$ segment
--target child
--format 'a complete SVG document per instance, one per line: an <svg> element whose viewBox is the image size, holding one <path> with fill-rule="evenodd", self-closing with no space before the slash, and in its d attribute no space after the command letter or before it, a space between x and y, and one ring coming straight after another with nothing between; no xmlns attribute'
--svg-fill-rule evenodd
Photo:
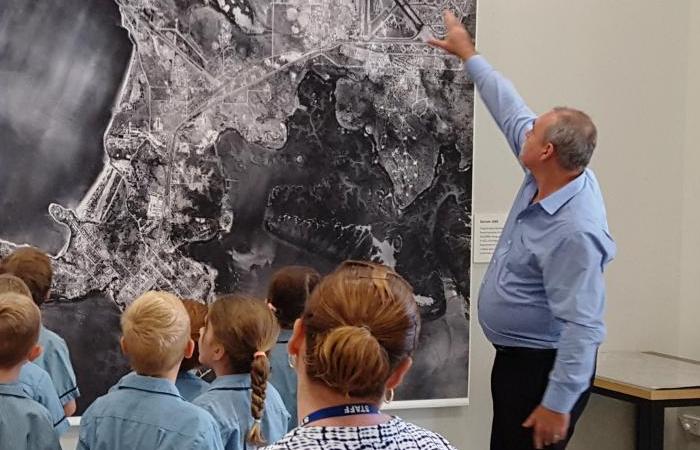
<svg viewBox="0 0 700 450"><path fill-rule="evenodd" d="M57 334L47 329L42 324L39 339L39 343L43 349L42 354L33 362L49 373L49 374L63 407L66 416L74 415L76 408L76 400L80 395L70 357L68 348L64 340ZM48 297L52 281L53 274L49 257L38 249L31 247L23 247L16 250L4 258L0 263L0 273L9 273L21 279L30 288L31 296L37 306L40 307Z"/></svg>
<svg viewBox="0 0 700 450"><path fill-rule="evenodd" d="M186 299L181 301L190 317L190 337L194 343L194 351L190 357L182 360L175 384L181 397L190 402L203 393L209 388L209 383L205 381L194 373L195 369L201 367L199 363L199 331L204 325L204 320L207 316L207 306L195 300L190 300ZM125 375L113 386L109 388L109 392L113 392L117 390L123 381L135 375L137 372L130 372Z"/></svg>
<svg viewBox="0 0 700 450"><path fill-rule="evenodd" d="M19 375L18 382L24 391L29 397L43 405L49 412L56 431L60 436L68 430L69 426L68 420L66 419L64 409L55 390L52 380L47 372L32 362L29 361L22 366ZM11 293L18 294L31 299L31 292L24 282L20 279L12 275L6 274L0 274L0 294ZM41 346L39 352L30 359L36 359L41 352Z"/></svg>
<svg viewBox="0 0 700 450"><path fill-rule="evenodd" d="M223 449L216 422L206 411L185 401L178 393L175 382L181 361L192 354L195 345L190 338L190 321L182 302L172 294L152 291L144 294L130 305L121 317L122 329L121 348L136 373L123 378L115 390L97 399L82 416L78 449L157 449L161 450L190 449Z"/></svg>
<svg viewBox="0 0 700 450"><path fill-rule="evenodd" d="M298 425L297 412L297 380L296 371L290 366L287 348L294 324L303 312L306 300L320 280L320 274L313 268L301 266L288 266L282 268L273 274L268 290L268 304L275 313L281 327L281 331L277 343L272 350L270 359L271 369L271 384L275 386L279 392L290 415L288 430L294 429Z"/></svg>
<svg viewBox="0 0 700 450"><path fill-rule="evenodd" d="M247 443L257 446L276 441L286 433L289 417L283 402L275 388L267 383L270 367L266 354L274 345L280 329L273 314L263 301L232 295L219 299L210 307L205 326L200 335L200 362L214 370L217 376L207 391L192 402L210 411L219 424L221 433L226 450L241 450L249 447Z"/></svg>
<svg viewBox="0 0 700 450"><path fill-rule="evenodd" d="M39 309L28 297L12 293L0 294L0 406L0 433L2 448L12 449L61 450L58 436L54 431L52 420L47 410L28 396L17 382L21 369L28 360L41 351L37 344L41 320Z"/></svg>
<svg viewBox="0 0 700 450"><path fill-rule="evenodd" d="M192 372L200 367L199 358L199 347L198 343L200 335L200 331L204 326L208 308L203 303L189 299L183 299L182 302L189 316L191 324L190 328L191 332L190 336L196 345L192 356L183 360L176 381L176 385L180 394L185 400L190 401L197 397L207 390L209 386L209 384Z"/></svg>
<svg viewBox="0 0 700 450"><path fill-rule="evenodd" d="M190 319L190 335L195 345L194 351L191 357L186 357L182 362L175 383L181 397L190 402L209 388L209 383L192 372L200 366L199 361L198 342L200 330L204 325L207 312L207 306L194 300L184 299L182 302L186 309ZM135 372L130 372L119 380L116 384L109 389L109 393L117 390L124 380L135 375Z"/></svg>

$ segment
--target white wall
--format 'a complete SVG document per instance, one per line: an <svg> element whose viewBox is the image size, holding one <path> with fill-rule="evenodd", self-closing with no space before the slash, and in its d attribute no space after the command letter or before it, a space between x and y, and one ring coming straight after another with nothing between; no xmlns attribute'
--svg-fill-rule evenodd
<svg viewBox="0 0 700 450"><path fill-rule="evenodd" d="M700 4L697 0L676 0L665 2L653 0L481 0L478 9L478 46L481 52L514 82L534 110L542 112L555 105L570 105L591 113L599 128L599 146L592 162L606 197L610 226L618 244L620 254L608 270L607 349L655 350L677 354L680 338L681 244L691 265L685 266L697 297L700 293L700 228L700 214L690 215L682 225L699 231L691 236L681 235L682 206L700 201L700 183L695 183L693 194L682 199L684 170L691 177L696 168L684 161L683 149L698 152L684 137L686 122L685 94L689 84L693 84L698 97L697 83L688 80L688 14L691 2L697 17ZM438 430L463 450L487 449L491 414L488 376L493 355L476 322L476 310L472 329L471 406L447 411L408 411L402 416ZM508 152L508 148L480 103L476 110L475 141L474 212L495 212L508 210L522 176ZM592 449L593 430L584 423L571 448ZM619 417L610 405L596 401L590 407L602 419ZM474 299L483 274L483 267L475 267L473 273ZM686 328L700 338L697 321L689 317ZM700 119L700 99L693 105L695 117ZM696 60L693 80L700 80L700 67ZM693 48L697 52L700 41L697 29ZM700 354L700 340L694 339L692 346ZM691 249L680 238L695 239ZM689 301L700 314L700 305L688 296ZM626 429L622 437L629 442L631 429ZM694 142L700 142L697 129Z"/></svg>
<svg viewBox="0 0 700 450"><path fill-rule="evenodd" d="M689 54L687 78L686 117L686 136L683 173L684 184L683 199L682 242L680 326L680 354L700 360L700 176L697 169L700 165L700 1L691 0L690 15Z"/></svg>

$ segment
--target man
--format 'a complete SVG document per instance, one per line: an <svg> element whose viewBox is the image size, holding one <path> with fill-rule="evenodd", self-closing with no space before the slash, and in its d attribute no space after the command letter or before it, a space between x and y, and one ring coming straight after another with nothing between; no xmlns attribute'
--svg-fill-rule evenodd
<svg viewBox="0 0 700 450"><path fill-rule="evenodd" d="M538 117L528 108L511 83L494 70L484 58L477 54L471 37L455 16L448 12L444 15L448 33L443 41L434 39L429 42L461 58L480 95L525 170L525 176L480 289L479 302L479 319L485 334L497 349L492 375L492 391L494 414L491 437L491 450L516 450L537 448L564 449L588 400L598 347L604 338L603 314L605 295L603 269L615 256L615 243L609 235L604 204L596 178L587 166L597 141L596 127L585 113L569 108L556 108Z"/></svg>

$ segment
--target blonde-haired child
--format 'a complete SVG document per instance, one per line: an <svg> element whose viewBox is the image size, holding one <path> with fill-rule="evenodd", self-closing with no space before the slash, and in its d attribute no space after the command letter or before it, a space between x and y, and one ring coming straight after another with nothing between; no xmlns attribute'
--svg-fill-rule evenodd
<svg viewBox="0 0 700 450"><path fill-rule="evenodd" d="M59 436L65 433L69 429L69 424L65 414L64 406L61 402L49 373L33 362L40 357L43 349L41 349L27 361L22 367L19 374L18 382L29 397L38 402L48 410L54 425L55 430ZM7 293L19 294L31 299L32 295L30 290L23 280L13 275L5 273L0 275L0 295ZM41 338L41 330L39 335Z"/></svg>
<svg viewBox="0 0 700 450"><path fill-rule="evenodd" d="M0 435L2 439L2 448L21 449L38 449L61 450L58 436L54 431L52 418L47 410L29 397L18 382L20 371L27 361L35 357L41 350L37 344L41 321L40 311L30 298L16 293L0 294L0 405Z"/></svg>
<svg viewBox="0 0 700 450"><path fill-rule="evenodd" d="M97 399L82 416L78 449L157 449L161 450L190 449L223 449L216 423L209 413L187 402L180 396L175 384L181 361L192 354L195 345L190 338L190 319L181 301L170 293L150 291L144 294L132 303L123 314L121 322L123 335L121 341L122 350L136 373L121 380L115 390Z"/></svg>

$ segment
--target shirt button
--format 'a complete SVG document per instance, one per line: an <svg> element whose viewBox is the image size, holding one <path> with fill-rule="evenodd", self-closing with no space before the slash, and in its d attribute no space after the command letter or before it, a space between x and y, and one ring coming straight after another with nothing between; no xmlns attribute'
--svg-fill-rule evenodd
<svg viewBox="0 0 700 450"><path fill-rule="evenodd" d="M509 246L512 242L513 241L509 239L507 242Z"/></svg>
<svg viewBox="0 0 700 450"><path fill-rule="evenodd" d="M518 219L517 222L519 224L523 223L522 222L522 219Z"/></svg>

